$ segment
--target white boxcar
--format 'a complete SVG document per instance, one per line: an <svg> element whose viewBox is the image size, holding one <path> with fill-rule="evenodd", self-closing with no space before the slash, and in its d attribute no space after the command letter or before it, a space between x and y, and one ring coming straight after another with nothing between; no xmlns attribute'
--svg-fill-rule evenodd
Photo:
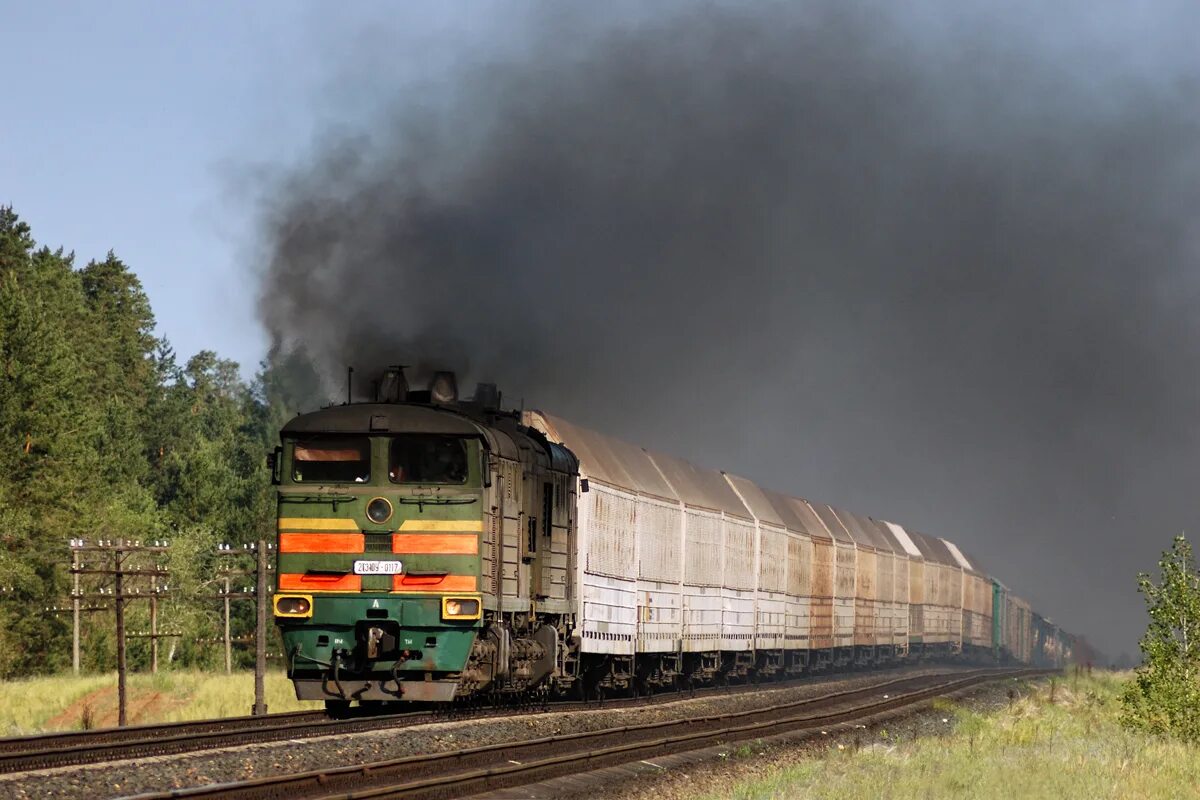
<svg viewBox="0 0 1200 800"><path fill-rule="evenodd" d="M671 683L679 679L798 671L805 667L902 658L911 655L960 653L964 642L976 650L991 646L991 580L950 542L840 509L762 489L753 482L602 435L541 412L527 412L526 423L569 448L579 457L578 530L574 551L559 559L575 569L576 602L574 624L581 654L601 659L611 684L624 686L636 678L650 685ZM505 552L503 575L509 581L515 555ZM504 520L505 525L520 526L520 519Z"/></svg>

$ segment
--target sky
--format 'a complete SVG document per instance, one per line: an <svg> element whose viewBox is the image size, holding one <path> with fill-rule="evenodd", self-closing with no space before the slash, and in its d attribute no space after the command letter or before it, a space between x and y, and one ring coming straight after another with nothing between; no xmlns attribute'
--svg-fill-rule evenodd
<svg viewBox="0 0 1200 800"><path fill-rule="evenodd" d="M593 4L415 3L202 3L21 4L0 0L0 68L9 78L0 119L0 204L12 204L42 244L74 250L79 264L113 250L143 279L163 334L184 358L204 348L239 362L248 377L273 340L310 347L337 376L344 362L383 363L413 347L582 424L791 492L949 537L1066 627L1085 632L1111 655L1133 651L1144 616L1132 577L1197 519L1200 335L1193 321L1200 236L1190 218L1200 180L1198 14L1188 3L990 2L630 3Z"/></svg>
<svg viewBox="0 0 1200 800"><path fill-rule="evenodd" d="M41 244L73 250L80 265L114 250L140 277L152 301L160 330L184 358L204 348L238 361L249 375L265 352L266 338L255 316L256 285L251 275L253 187L260 170L298 156L344 103L355 103L351 84L371 85L369 74L349 74L339 66L341 48L382 38L411 55L391 64L390 85L428 80L485 32L480 26L493 10L488 3L473 3L465 14L444 3L354 4L331 17L329 4L294 2L157 3L120 1L106 4L0 2L0 68L9 78L0 124L0 203L13 205Z"/></svg>

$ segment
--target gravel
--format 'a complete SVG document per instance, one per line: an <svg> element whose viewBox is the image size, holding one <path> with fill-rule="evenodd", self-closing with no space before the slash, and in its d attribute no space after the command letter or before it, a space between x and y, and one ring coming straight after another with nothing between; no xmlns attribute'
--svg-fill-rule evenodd
<svg viewBox="0 0 1200 800"><path fill-rule="evenodd" d="M813 678L779 688L767 686L734 693L655 703L644 707L596 708L446 720L402 729L248 745L242 747L0 776L0 796L23 800L27 798L107 798L355 764L501 742L589 731L659 720L765 707L895 679L953 670L946 667L900 668L883 672Z"/></svg>

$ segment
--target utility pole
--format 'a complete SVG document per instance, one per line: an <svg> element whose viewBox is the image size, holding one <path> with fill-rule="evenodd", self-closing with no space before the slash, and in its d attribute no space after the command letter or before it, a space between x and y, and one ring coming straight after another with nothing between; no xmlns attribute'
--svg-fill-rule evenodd
<svg viewBox="0 0 1200 800"><path fill-rule="evenodd" d="M113 611L109 605L82 605L83 594L76 592L71 595L70 604L58 605L43 608L46 614L61 615L71 614L73 620L73 638L75 665L79 664L78 656L79 650L81 619L83 614Z"/></svg>
<svg viewBox="0 0 1200 800"><path fill-rule="evenodd" d="M227 573L224 579L223 603L224 609L224 646L225 668L226 674L232 674L232 648L230 614L231 609L230 586L230 579Z"/></svg>
<svg viewBox="0 0 1200 800"><path fill-rule="evenodd" d="M73 664L73 674L79 676L81 667L80 642L81 614L80 609L81 601L80 596L79 552L75 547L75 542L80 540L72 540L72 564L71 568L72 576L72 594L73 628L72 648Z"/></svg>
<svg viewBox="0 0 1200 800"><path fill-rule="evenodd" d="M123 579L124 575L122 560L122 551L119 544L113 551L114 561L115 587L115 603L118 687L118 702L119 710L118 725L124 727L127 723L126 643L125 632L124 605L125 600Z"/></svg>
<svg viewBox="0 0 1200 800"><path fill-rule="evenodd" d="M152 674L158 674L158 583L157 576L151 576L150 617L151 670Z"/></svg>
<svg viewBox="0 0 1200 800"><path fill-rule="evenodd" d="M274 568L271 559L274 544L262 540L236 549L230 544L218 545L216 556L243 560L223 563L220 568L218 593L208 596L222 601L224 629L220 641L224 649L226 672L232 673L232 649L234 644L247 644L253 641L255 648L255 694L252 713L258 716L268 711L265 699L264 681L267 658L275 656L266 652L270 603L273 592L269 575ZM233 600L255 599L255 631L253 636L233 636L231 628L231 606ZM254 576L254 587L244 586L238 592L231 584L231 578ZM253 564L246 563L251 556L255 559Z"/></svg>
<svg viewBox="0 0 1200 800"><path fill-rule="evenodd" d="M115 618L118 680L118 724L124 727L127 723L127 638L143 638L139 635L129 636L126 630L125 605L127 601L147 597L151 600L151 643L152 667L157 668L157 641L159 637L157 622L157 598L169 591L167 586L159 586L158 579L170 573L160 565L152 568L132 567L125 562L130 555L146 553L161 554L168 551L168 543L155 541L145 544L139 541L117 540L100 541L90 544L81 539L71 539L70 544L73 553L72 560L73 585L72 600L73 615L77 621L79 617L79 601L87 597L97 596L103 599L112 598ZM106 595L102 586L96 595L86 593L79 587L81 575L111 576L114 582L112 591ZM111 554L111 566L89 567L82 563L85 553ZM137 590L129 592L125 579L151 577L152 591L146 595ZM76 666L78 662L78 622L76 622Z"/></svg>
<svg viewBox="0 0 1200 800"><path fill-rule="evenodd" d="M249 599L254 597L254 593L249 587L243 586L240 591L234 591L231 585L231 579L235 577L248 577L256 574L256 566L247 566L244 560L230 562L226 559L245 559L253 555L253 546L243 544L238 550L229 544L219 544L216 555L224 560L219 569L220 588L214 598L222 600L223 622L223 634L220 641L223 646L226 674L232 674L232 649L235 642L241 643L241 638L232 636L231 615L232 600Z"/></svg>
<svg viewBox="0 0 1200 800"><path fill-rule="evenodd" d="M261 539L257 542L256 575L256 649L255 672L255 692L254 715L264 715L268 712L265 701L264 680L266 664L267 610L268 601L267 578L269 552L266 542Z"/></svg>

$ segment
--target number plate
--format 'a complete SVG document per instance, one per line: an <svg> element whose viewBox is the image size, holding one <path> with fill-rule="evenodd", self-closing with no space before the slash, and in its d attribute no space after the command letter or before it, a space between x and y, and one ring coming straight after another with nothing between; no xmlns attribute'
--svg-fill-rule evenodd
<svg viewBox="0 0 1200 800"><path fill-rule="evenodd" d="M397 560L359 560L354 562L354 573L360 575L387 575L400 574L403 569L402 562Z"/></svg>

